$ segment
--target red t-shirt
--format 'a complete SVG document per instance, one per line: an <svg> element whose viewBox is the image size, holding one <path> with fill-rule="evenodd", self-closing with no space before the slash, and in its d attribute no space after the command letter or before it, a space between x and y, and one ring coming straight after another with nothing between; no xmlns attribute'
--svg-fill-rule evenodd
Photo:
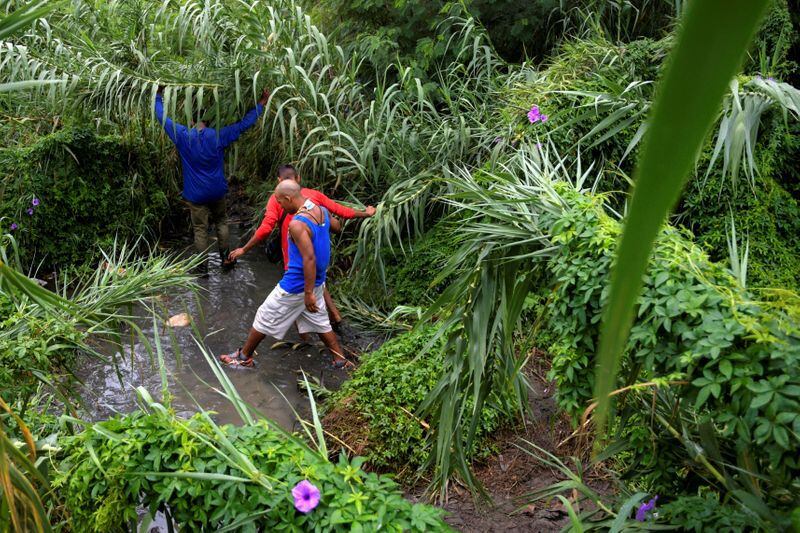
<svg viewBox="0 0 800 533"><path fill-rule="evenodd" d="M351 219L355 217L355 211L351 208L341 205L332 200L322 193L314 189L302 188L302 195L318 205L326 208L332 214L344 219ZM260 225L255 232L255 238L261 240L267 237L285 212L278 202L273 194L269 199L266 208L264 217ZM293 214L287 214L283 222L281 229L281 246L283 254L284 269L288 269L288 228L290 223L293 218Z"/></svg>

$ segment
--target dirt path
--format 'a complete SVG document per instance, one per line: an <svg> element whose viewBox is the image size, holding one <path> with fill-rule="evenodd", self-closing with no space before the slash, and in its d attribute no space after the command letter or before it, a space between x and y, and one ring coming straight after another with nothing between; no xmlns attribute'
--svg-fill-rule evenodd
<svg viewBox="0 0 800 533"><path fill-rule="evenodd" d="M558 532L570 523L566 511L558 500L547 502L531 502L530 494L563 480L564 476L557 470L549 467L522 450L519 446L526 447L525 441L531 442L557 456L570 465L566 457L577 454L587 463L589 446L578 448L571 442L558 447L572 432L569 421L559 413L554 400L554 385L545 380L546 369L530 365L527 372L533 391L529 397L531 412L524 425L509 430L498 436L496 443L498 452L482 464L475 466L475 473L495 505L477 503L468 491L456 487L451 490L449 501L442 506L449 514L445 521L461 532ZM591 480L590 485L601 493L609 492L611 484L599 477ZM419 501L422 496L422 490L409 491L408 498Z"/></svg>

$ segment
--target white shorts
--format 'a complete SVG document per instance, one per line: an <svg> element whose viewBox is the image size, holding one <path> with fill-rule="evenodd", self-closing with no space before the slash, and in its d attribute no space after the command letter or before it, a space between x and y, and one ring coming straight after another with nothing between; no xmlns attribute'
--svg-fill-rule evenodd
<svg viewBox="0 0 800 533"><path fill-rule="evenodd" d="M258 309L252 327L261 333L279 339L284 339L292 326L296 321L299 333L326 333L332 331L324 299L324 283L314 289L318 311L313 314L305 308L304 293L295 294L289 293L277 285Z"/></svg>

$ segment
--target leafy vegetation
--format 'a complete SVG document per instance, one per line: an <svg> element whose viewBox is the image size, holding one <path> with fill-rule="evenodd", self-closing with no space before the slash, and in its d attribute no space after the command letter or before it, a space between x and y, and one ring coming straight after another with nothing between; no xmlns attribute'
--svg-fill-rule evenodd
<svg viewBox="0 0 800 533"><path fill-rule="evenodd" d="M602 427L612 397L615 415L607 433L606 462L622 479L610 497L593 491L555 455L538 449L534 455L566 478L537 496L561 499L575 530L674 525L686 529L788 529L799 505L797 448L800 425L798 258L798 170L797 10L794 2L776 1L760 23L767 2L714 3L627 1L443 2L330 0L305 8L294 1L69 2L52 8L14 0L3 2L0 29L0 130L0 228L6 233L0 267L0 382L5 400L0 429L0 476L3 495L0 523L45 530L49 522L74 520L76 530L136 528L137 506L164 512L182 528L351 529L443 527L438 511L404 501L392 481L361 471L361 458L330 463L319 423L305 435L318 452L235 403L245 425L218 427L205 413L184 420L140 393L146 410L90 425L63 419L85 430L42 446L28 438L53 428L55 391L68 407L75 393L63 389L76 359L91 353L92 335L118 339L119 326L137 328L124 311L175 285L190 285L191 261L177 263L145 249L135 237L155 238L177 204L177 159L153 117L153 98L161 85L168 116L189 124L206 107L219 123L242 115L265 85L273 91L259 124L228 154L226 172L258 196L270 193L276 164L296 163L307 184L379 205L376 216L361 223L357 238L344 237L343 268L353 267L338 291L386 330L410 330L371 353L327 407L329 432L349 426L371 465L426 477L444 498L453 477L476 489L471 461L492 451L487 445L494 430L524 412L529 387L522 368L547 349L559 407L572 417L577 440ZM308 515L294 511L289 490L300 479L312 479L323 491L320 510ZM20 272L36 273L40 266L59 267L58 295L41 288ZM43 450L60 472L54 485L42 471ZM229 397L238 398L213 360L208 361ZM77 267L86 277L67 279L62 273ZM631 521L638 505L644 521Z"/></svg>
<svg viewBox="0 0 800 533"><path fill-rule="evenodd" d="M795 425L800 382L785 363L797 357L797 301L759 302L744 290L727 270L710 262L705 254L673 228L660 236L645 279L645 289L637 301L636 318L622 363L622 385L659 378L685 382L681 397L695 409L708 412L722 436L736 441L737 453L749 455L760 471L770 471L772 480L780 484L792 483L797 466L791 452L798 444L792 440L800 427ZM550 326L559 342L550 348L554 356L551 376L558 384L559 404L577 417L592 397L593 374L601 313L608 295L605 290L619 231L618 225L603 214L599 207L586 200L575 199L577 207L552 222L551 240L562 247L549 263L557 287L550 301ZM655 474L667 474L666 470L656 469Z"/></svg>
<svg viewBox="0 0 800 533"><path fill-rule="evenodd" d="M205 413L183 420L158 405L150 413L138 412L95 424L76 436L64 440L62 469L53 485L63 493L73 527L80 531L123 531L136 528L139 507L147 508L152 517L159 509L182 527L197 529L209 528L249 531L283 528L323 531L385 529L391 531L416 530L442 530L441 512L421 504L413 505L403 498L396 484L387 478L360 470L362 459L349 460L342 454L336 463L329 462L298 441L290 438L265 421L243 427L215 426ZM313 513L304 514L295 510L291 488L304 479L312 482L321 492L321 503ZM234 457L248 465L245 471Z"/></svg>
<svg viewBox="0 0 800 533"><path fill-rule="evenodd" d="M4 230L9 232L11 224L15 224L14 234L26 263L41 262L48 266L70 266L94 261L98 256L98 247L109 248L117 239L128 240L142 236L154 240L159 234L161 221L167 216L169 206L168 193L173 192L165 189L161 166L155 159L160 153L151 146L113 135L99 135L87 128L67 128L42 136L23 146L0 149L0 164L3 186L0 190L0 218L4 219Z"/></svg>
<svg viewBox="0 0 800 533"><path fill-rule="evenodd" d="M374 466L391 469L410 476L429 463L431 450L427 440L430 425L415 414L438 381L443 368L442 341L430 346L434 329L428 328L423 330L405 333L385 343L377 350L362 357L362 364L330 401L332 427L333 431L352 433L361 431L361 436L348 439L362 447L368 461ZM513 407L503 400L503 391L492 396L482 411L475 445L470 452L471 457L487 455L487 438L513 416ZM354 424L355 417L362 425Z"/></svg>

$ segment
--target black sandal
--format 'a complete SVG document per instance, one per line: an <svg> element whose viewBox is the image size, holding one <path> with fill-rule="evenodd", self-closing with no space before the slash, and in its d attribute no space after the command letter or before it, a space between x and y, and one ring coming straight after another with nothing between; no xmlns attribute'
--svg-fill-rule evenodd
<svg viewBox="0 0 800 533"><path fill-rule="evenodd" d="M248 357L243 355L241 348L230 354L221 355L219 358L222 363L232 367L239 367L252 368L255 363L253 357Z"/></svg>

